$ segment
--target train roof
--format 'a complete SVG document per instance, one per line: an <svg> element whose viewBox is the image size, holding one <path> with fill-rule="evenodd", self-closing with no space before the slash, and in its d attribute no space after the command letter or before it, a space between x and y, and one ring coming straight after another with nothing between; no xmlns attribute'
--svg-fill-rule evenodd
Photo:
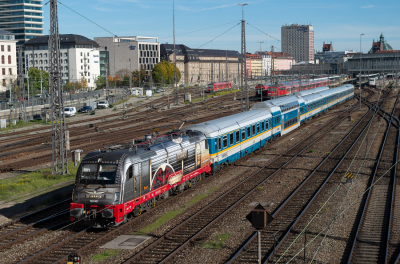
<svg viewBox="0 0 400 264"><path fill-rule="evenodd" d="M288 96L282 97L262 102L255 104L251 109L251 110L262 109L266 109L272 113L273 114L277 113L275 112L280 112L281 110L280 106L288 104L293 102L297 102L299 105L305 101L300 97L294 95L290 95Z"/></svg>
<svg viewBox="0 0 400 264"><path fill-rule="evenodd" d="M319 87L311 89L301 91L293 93L291 94L293 95L302 96L306 96L306 95L318 92L324 91L329 89L330 88L326 86L322 86L320 87Z"/></svg>
<svg viewBox="0 0 400 264"><path fill-rule="evenodd" d="M306 103L307 104L311 103L315 101L329 96L330 95L339 93L345 91L354 87L353 85L347 84L342 86L333 88L315 93L307 95L303 97L302 97Z"/></svg>
<svg viewBox="0 0 400 264"><path fill-rule="evenodd" d="M262 120L272 117L271 113L265 109L259 109L253 110L236 114L205 122L197 124L190 126L185 129L186 131L190 130L197 131L204 133L206 137L213 137L230 132L237 129L241 128Z"/></svg>

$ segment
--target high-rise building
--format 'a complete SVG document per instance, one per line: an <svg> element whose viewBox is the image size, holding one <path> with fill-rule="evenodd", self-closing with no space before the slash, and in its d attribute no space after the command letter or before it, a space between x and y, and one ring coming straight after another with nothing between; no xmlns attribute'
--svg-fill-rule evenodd
<svg viewBox="0 0 400 264"><path fill-rule="evenodd" d="M294 24L285 25L281 27L281 50L283 53L287 53L291 54L294 58L296 62L314 63L314 28L311 23L306 25Z"/></svg>
<svg viewBox="0 0 400 264"><path fill-rule="evenodd" d="M38 36L43 36L43 25L43 21L42 0L0 0L1 9L0 10L0 28L14 34L17 41L17 45L21 45L30 39L34 38Z"/></svg>

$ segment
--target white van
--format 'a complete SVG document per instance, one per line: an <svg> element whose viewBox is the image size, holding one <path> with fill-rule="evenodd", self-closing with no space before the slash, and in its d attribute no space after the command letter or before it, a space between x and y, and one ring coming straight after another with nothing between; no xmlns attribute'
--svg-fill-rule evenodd
<svg viewBox="0 0 400 264"><path fill-rule="evenodd" d="M64 111L65 116L69 117L77 115L76 114L76 108L74 107L66 107L65 106Z"/></svg>

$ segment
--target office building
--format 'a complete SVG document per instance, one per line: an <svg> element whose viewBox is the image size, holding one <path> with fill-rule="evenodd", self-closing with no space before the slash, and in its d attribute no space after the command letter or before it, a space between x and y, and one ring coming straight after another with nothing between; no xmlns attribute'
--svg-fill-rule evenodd
<svg viewBox="0 0 400 264"><path fill-rule="evenodd" d="M91 90L96 88L95 81L100 74L100 69L99 46L96 42L81 35L69 34L60 34L60 62L62 81L63 85L69 82L81 81L86 78L87 86L83 88ZM25 43L25 59L27 59L28 67L49 71L50 65L48 50L49 35L37 37L30 40Z"/></svg>
<svg viewBox="0 0 400 264"><path fill-rule="evenodd" d="M297 63L299 62L314 63L314 28L311 23L306 25L294 24L285 25L281 27L281 52L286 53L292 55Z"/></svg>
<svg viewBox="0 0 400 264"><path fill-rule="evenodd" d="M17 41L17 45L22 45L27 41L38 36L44 36L43 32L44 28L43 25L43 21L42 0L0 0L1 7L0 14L0 28L14 34Z"/></svg>
<svg viewBox="0 0 400 264"><path fill-rule="evenodd" d="M160 60L160 45L157 37L131 36L126 37L95 37L94 39L100 46L99 48L101 52L103 63L105 63L108 57L108 68L109 70L108 75L113 77L121 70L126 70L133 71L143 69L150 72ZM102 74L105 74L105 65L101 64Z"/></svg>

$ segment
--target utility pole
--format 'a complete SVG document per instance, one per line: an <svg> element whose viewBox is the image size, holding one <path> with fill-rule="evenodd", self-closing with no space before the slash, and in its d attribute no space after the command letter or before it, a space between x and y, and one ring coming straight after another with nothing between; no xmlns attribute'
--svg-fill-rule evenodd
<svg viewBox="0 0 400 264"><path fill-rule="evenodd" d="M109 62L105 61L106 77L106 100L109 100L109 85L108 70L108 63Z"/></svg>
<svg viewBox="0 0 400 264"><path fill-rule="evenodd" d="M40 86L42 98L43 98L43 94L42 85L43 81L42 76L42 70L40 70L40 78L41 78L40 82Z"/></svg>
<svg viewBox="0 0 400 264"><path fill-rule="evenodd" d="M275 84L274 75L274 46L271 46L271 82L272 84L271 89L273 90L273 94L275 95L279 95L277 93L277 88Z"/></svg>
<svg viewBox="0 0 400 264"><path fill-rule="evenodd" d="M51 104L50 108L52 128L52 173L63 174L68 173L68 166L67 149L65 123L65 116L61 113L64 111L63 92L62 94L60 67L60 42L58 22L57 0L50 0L50 25L49 48L49 58L50 64L49 85L51 93Z"/></svg>
<svg viewBox="0 0 400 264"><path fill-rule="evenodd" d="M242 26L241 35L241 47L242 59L241 64L242 62L241 69L241 76L242 76L241 80L242 92L242 98L243 96L243 89L245 89L246 93L246 112L248 109L248 99L247 82L247 78L246 59L246 48L245 33L245 29L244 10L244 6L248 5L248 3L244 3L246 4L237 4L241 6L242 6L242 18L241 22ZM243 107L241 103L241 110L243 113ZM244 82L245 88L243 86L243 79L244 77Z"/></svg>
<svg viewBox="0 0 400 264"><path fill-rule="evenodd" d="M22 92L22 100L20 106L20 113L23 120L24 121L26 122L26 111L25 104L24 100L25 100L24 85L24 78L22 62L22 48L20 45L18 48L18 59L19 57L18 64L18 84L20 91L21 94ZM29 90L28 92L28 98L29 96ZM9 74L10 76L10 71Z"/></svg>
<svg viewBox="0 0 400 264"><path fill-rule="evenodd" d="M175 23L174 6L174 0L173 3L173 34L174 50L173 60L174 59L173 65L173 73L174 91L174 102L177 106L178 104L178 91L176 82L177 80L176 62L176 58L175 35Z"/></svg>
<svg viewBox="0 0 400 264"><path fill-rule="evenodd" d="M226 51L226 67L225 65L226 76L225 81L228 81L228 77L229 79L228 74L228 63L227 50Z"/></svg>
<svg viewBox="0 0 400 264"><path fill-rule="evenodd" d="M130 67L129 82L129 91L132 87L132 75L131 64L131 60L129 57Z"/></svg>
<svg viewBox="0 0 400 264"><path fill-rule="evenodd" d="M362 35L364 35L364 33L362 34L360 34L360 68L359 77L359 81L360 97L360 110L361 108L361 100L362 102L361 98L362 94L361 93L361 71L362 57L361 59L362 55L361 43L361 39Z"/></svg>

